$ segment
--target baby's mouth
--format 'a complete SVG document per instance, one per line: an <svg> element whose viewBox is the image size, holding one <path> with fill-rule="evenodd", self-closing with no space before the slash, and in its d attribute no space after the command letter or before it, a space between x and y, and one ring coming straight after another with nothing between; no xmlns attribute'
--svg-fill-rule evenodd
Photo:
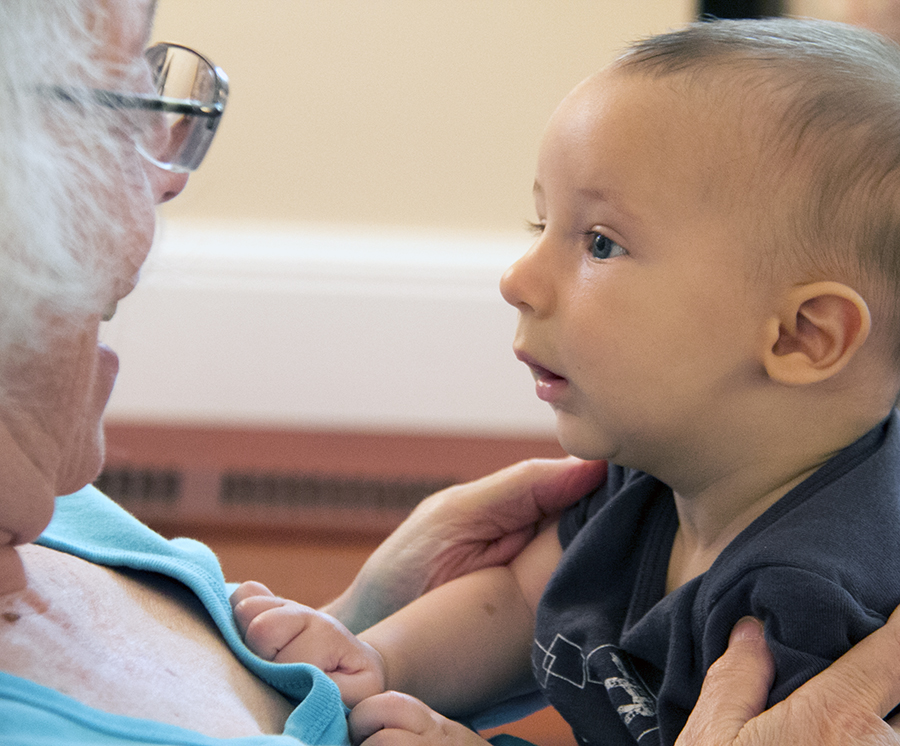
<svg viewBox="0 0 900 746"><path fill-rule="evenodd" d="M519 360L527 365L531 371L535 379L539 383L544 382L551 383L555 381L565 381L566 379L540 364L527 353L516 351L516 356Z"/></svg>
<svg viewBox="0 0 900 746"><path fill-rule="evenodd" d="M549 370L538 365L532 365L531 368L535 376L540 380L546 380L550 381L555 380L565 380L565 378L556 374Z"/></svg>

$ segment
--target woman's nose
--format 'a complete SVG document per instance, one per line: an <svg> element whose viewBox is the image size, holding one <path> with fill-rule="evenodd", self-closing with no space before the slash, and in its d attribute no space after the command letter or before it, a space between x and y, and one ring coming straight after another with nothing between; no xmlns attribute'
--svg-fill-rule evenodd
<svg viewBox="0 0 900 746"><path fill-rule="evenodd" d="M188 182L189 174L169 171L148 162L148 176L156 204L161 204L175 198L182 192Z"/></svg>
<svg viewBox="0 0 900 746"><path fill-rule="evenodd" d="M552 309L553 301L552 279L545 258L546 249L542 247L542 239L539 239L524 255L506 270L500 281L500 290L503 298L521 312L531 312L541 315L549 313Z"/></svg>

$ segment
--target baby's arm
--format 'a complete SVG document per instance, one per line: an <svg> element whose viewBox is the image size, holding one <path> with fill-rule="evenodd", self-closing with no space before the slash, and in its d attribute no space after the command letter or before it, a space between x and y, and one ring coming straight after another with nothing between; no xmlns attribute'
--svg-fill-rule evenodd
<svg viewBox="0 0 900 746"><path fill-rule="evenodd" d="M345 704L352 707L363 698L390 688L413 695L445 715L467 714L516 693L531 683L530 655L537 602L562 553L554 523L544 528L510 565L479 570L439 586L355 638L340 622L325 614L275 596L259 583L243 583L232 597L235 618L248 646L262 657L278 662L305 662L318 666L338 684Z"/></svg>
<svg viewBox="0 0 900 746"><path fill-rule="evenodd" d="M339 686L344 703L350 708L365 698L384 691L383 664L379 655L372 647L358 640L339 621L328 615L294 602L274 596L263 584L248 581L237 588L231 598L235 620L248 647L264 659L279 663L309 663L321 669Z"/></svg>
<svg viewBox="0 0 900 746"><path fill-rule="evenodd" d="M412 695L443 714L451 716L466 715L531 687L533 683L530 662L536 606L545 585L562 554L556 531L557 523L552 523L544 528L510 565L479 570L439 586L378 624L360 634L359 639L371 644L381 654L385 668L385 687Z"/></svg>

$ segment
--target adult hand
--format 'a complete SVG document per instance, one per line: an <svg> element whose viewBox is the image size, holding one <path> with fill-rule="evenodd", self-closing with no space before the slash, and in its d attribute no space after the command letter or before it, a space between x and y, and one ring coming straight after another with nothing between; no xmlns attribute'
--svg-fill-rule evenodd
<svg viewBox="0 0 900 746"><path fill-rule="evenodd" d="M728 650L709 670L698 702L675 746L899 746L900 736L882 718L900 702L900 613L899 609L893 613L887 624L862 641L829 667L772 708L764 711L767 696L774 674L773 660L764 639L762 627L756 620L742 619L733 630Z"/></svg>
<svg viewBox="0 0 900 746"><path fill-rule="evenodd" d="M372 554L348 590L322 610L338 619L355 633L359 633L438 585L481 568L507 564L528 544L545 520L554 517L603 481L606 475L606 462L588 462L573 458L551 460L537 459L519 463L476 481L443 490L420 503L405 522Z"/></svg>

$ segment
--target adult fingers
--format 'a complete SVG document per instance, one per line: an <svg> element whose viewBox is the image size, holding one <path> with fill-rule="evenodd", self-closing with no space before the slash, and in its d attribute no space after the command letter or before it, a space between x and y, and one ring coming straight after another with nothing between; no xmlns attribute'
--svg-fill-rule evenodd
<svg viewBox="0 0 900 746"><path fill-rule="evenodd" d="M900 700L900 613L899 609L893 613L887 624L858 644L827 669L809 681L772 709L762 712L772 677L772 661L758 625L754 631L751 621L743 620L736 626L728 650L710 669L697 705L677 742L677 746L727 746L733 744L751 746L900 746L900 736L882 719Z"/></svg>
<svg viewBox="0 0 900 746"><path fill-rule="evenodd" d="M774 676L774 662L764 638L762 625L756 619L746 618L739 621L732 632L728 649L710 668L704 681L699 699L684 729L676 742L676 746L725 746L736 742L738 735L749 720L763 711Z"/></svg>
<svg viewBox="0 0 900 746"><path fill-rule="evenodd" d="M532 460L516 464L475 481L445 489L423 500L406 520L371 555L350 587L322 610L338 618L352 631L359 632L379 621L426 592L448 581L482 568L508 564L536 534L543 520L558 513L602 482L606 474L606 463L571 458Z"/></svg>
<svg viewBox="0 0 900 746"><path fill-rule="evenodd" d="M573 457L569 457L549 466L544 473L537 478L532 489L536 506L543 515L554 515L570 505L604 482L607 472L607 461L585 461Z"/></svg>
<svg viewBox="0 0 900 746"><path fill-rule="evenodd" d="M480 568L505 564L512 560L536 534L544 520L558 515L564 508L580 499L606 477L606 462L586 461L571 457L564 459L535 459L519 463L476 481L450 488L435 496L419 515L414 514L407 527L425 529L419 535L430 536L426 545L433 553L431 560L423 564L428 567L423 591Z"/></svg>
<svg viewBox="0 0 900 746"><path fill-rule="evenodd" d="M796 746L900 746L898 731L882 719L900 700L900 610L895 610L887 623L852 648L828 668L799 688L784 701L765 713L750 725L756 734L779 734L782 740L765 739L760 735L751 744L789 743Z"/></svg>
<svg viewBox="0 0 900 746"><path fill-rule="evenodd" d="M461 498L469 503L473 512L485 512L503 530L515 530L534 523L548 516L554 516L604 481L608 465L603 461L586 461L573 457L559 459L533 459L515 464L479 480L452 488ZM467 517L465 513L456 512L459 519L464 522Z"/></svg>

